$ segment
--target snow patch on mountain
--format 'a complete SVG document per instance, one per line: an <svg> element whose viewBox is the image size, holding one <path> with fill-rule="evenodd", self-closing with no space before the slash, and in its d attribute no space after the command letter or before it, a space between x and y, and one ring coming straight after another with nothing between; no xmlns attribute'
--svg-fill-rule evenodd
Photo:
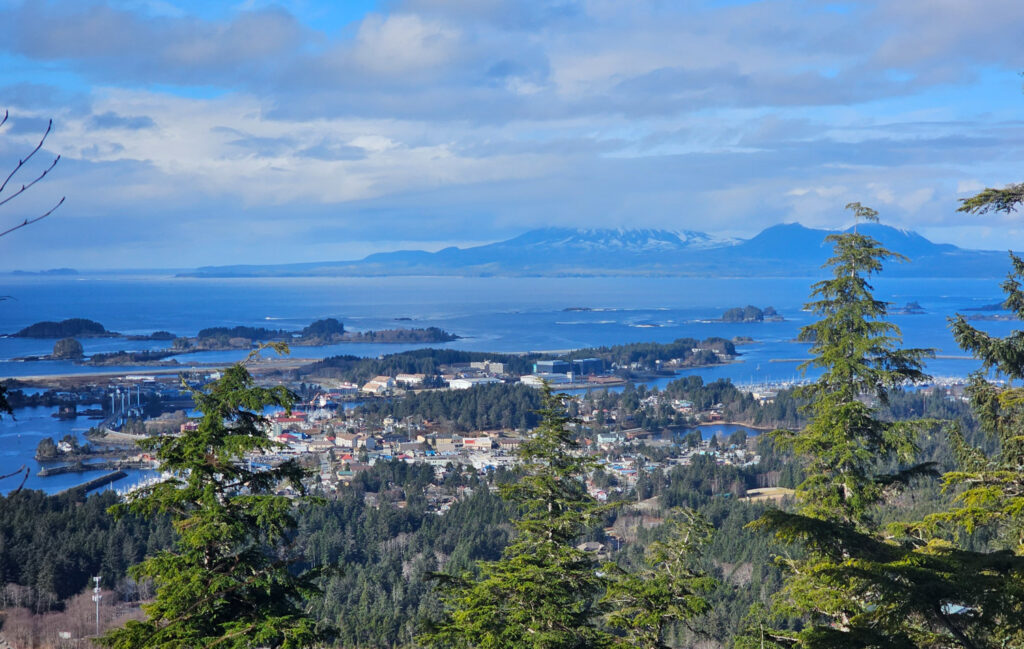
<svg viewBox="0 0 1024 649"><path fill-rule="evenodd" d="M624 228L600 229L545 228L528 232L505 243L530 247L581 252L596 252L600 251L638 253L665 252L726 247L739 244L739 240L718 238L702 232L686 230L675 231L660 229L628 229Z"/></svg>

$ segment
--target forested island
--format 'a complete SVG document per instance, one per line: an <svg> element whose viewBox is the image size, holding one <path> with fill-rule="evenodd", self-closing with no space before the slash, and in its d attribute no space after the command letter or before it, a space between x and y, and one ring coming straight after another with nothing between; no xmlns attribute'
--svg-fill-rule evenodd
<svg viewBox="0 0 1024 649"><path fill-rule="evenodd" d="M721 318L721 322L736 323L746 323L770 321L778 322L783 321L783 317L778 313L774 307L769 306L762 309L753 305L749 305L745 307L734 307L729 309L724 312Z"/></svg>
<svg viewBox="0 0 1024 649"><path fill-rule="evenodd" d="M58 322L50 321L37 322L9 335L13 337L24 338L44 338L95 337L119 337L118 333L109 331L101 324L92 320L81 318L70 318Z"/></svg>
<svg viewBox="0 0 1024 649"><path fill-rule="evenodd" d="M420 328L400 328L372 331L346 331L342 322L329 318L316 321L298 331L278 330L259 327L236 326L232 327L213 327L200 330L195 337L182 337L173 339L173 348L179 352L242 349L250 348L255 344L265 342L286 342L292 346L319 346L343 343L435 343L455 341L460 337L436 327Z"/></svg>
<svg viewBox="0 0 1024 649"><path fill-rule="evenodd" d="M72 360L81 364L100 367L127 365L175 365L176 361L170 357L183 354L207 351L245 350L266 342L284 342L292 346L318 346L345 343L426 344L458 341L459 336L436 327L418 328L400 328L365 331L346 331L342 323L332 318L318 320L298 331L244 326L204 328L193 337L181 337L167 331L159 331L143 336L138 335L126 336L106 330L102 324L89 320L76 318L57 322L39 322L10 335L18 337L45 338L59 338L51 355L22 357L13 359L19 361L57 360ZM97 352L87 356L77 338L101 337L122 337L128 340L170 341L171 346L164 349L133 351Z"/></svg>

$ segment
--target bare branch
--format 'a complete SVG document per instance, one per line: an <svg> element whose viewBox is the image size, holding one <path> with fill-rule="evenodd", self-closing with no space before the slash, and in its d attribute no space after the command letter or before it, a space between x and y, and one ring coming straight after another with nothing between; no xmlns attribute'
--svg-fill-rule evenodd
<svg viewBox="0 0 1024 649"><path fill-rule="evenodd" d="M5 191L7 186L14 177L42 148L53 127L53 119L48 122L47 128L34 148L24 158L20 159L16 165L0 184L0 196ZM62 157L58 154L42 172L8 196L0 198L0 206L4 205L25 192L48 175L53 170ZM62 197L51 209L39 216L24 219L21 223L0 233L1 237L21 228L44 219L55 211L64 201L66 197ZM0 128L9 120L9 111L5 110L4 115L0 122Z"/></svg>
<svg viewBox="0 0 1024 649"><path fill-rule="evenodd" d="M25 484L30 473L30 468L24 464L12 473L0 476L0 480L2 480L19 474L20 473L24 473L21 482L18 487L9 493L9 495L13 495L19 492ZM0 121L0 125L2 125L2 121Z"/></svg>
<svg viewBox="0 0 1024 649"><path fill-rule="evenodd" d="M26 157L20 160L17 165L0 185L0 192L3 192L9 182L12 178L42 147L45 141L52 129L52 119L50 119L47 128L37 145ZM7 118L7 115L5 114L4 122Z"/></svg>
<svg viewBox="0 0 1024 649"><path fill-rule="evenodd" d="M0 201L0 207L24 192L42 179L56 166L60 159L60 155L58 155L46 169L37 177L28 183L22 185L20 189ZM19 167L23 164L23 160L19 162ZM0 192L3 192L3 187L0 187ZM17 171L16 169L11 175ZM5 186L7 181L5 181L4 186Z"/></svg>
<svg viewBox="0 0 1024 649"><path fill-rule="evenodd" d="M66 197L62 197L58 203L55 206L45 213L39 216L29 219L25 219L23 222L0 233L0 237L4 236L16 230L41 220L45 218L51 214L64 202Z"/></svg>

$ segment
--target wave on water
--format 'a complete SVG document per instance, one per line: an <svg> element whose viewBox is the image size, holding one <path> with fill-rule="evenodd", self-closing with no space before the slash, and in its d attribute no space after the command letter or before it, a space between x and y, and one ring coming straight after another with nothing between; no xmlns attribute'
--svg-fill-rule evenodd
<svg viewBox="0 0 1024 649"><path fill-rule="evenodd" d="M556 321L554 324L558 325L573 326L600 325L617 324L619 323L614 320L601 320L599 321Z"/></svg>

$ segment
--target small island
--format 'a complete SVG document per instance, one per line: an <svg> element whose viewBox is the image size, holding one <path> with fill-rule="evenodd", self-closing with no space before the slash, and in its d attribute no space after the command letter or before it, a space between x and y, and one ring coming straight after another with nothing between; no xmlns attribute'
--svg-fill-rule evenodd
<svg viewBox="0 0 1024 649"><path fill-rule="evenodd" d="M927 313L917 301L911 301L901 308L893 311L893 314L898 315L921 315Z"/></svg>
<svg viewBox="0 0 1024 649"><path fill-rule="evenodd" d="M736 307L726 310L721 317L721 322L736 323L751 323L768 321L779 322L784 320L774 307L768 306L763 309L752 305L744 307Z"/></svg>
<svg viewBox="0 0 1024 649"><path fill-rule="evenodd" d="M52 354L53 359L63 360L66 359L74 360L81 359L84 355L83 347L79 341L73 338L62 338L55 343Z"/></svg>
<svg viewBox="0 0 1024 649"><path fill-rule="evenodd" d="M19 276L75 276L80 274L76 269L70 268L56 268L54 269L50 269L38 271L15 270L11 272L12 275Z"/></svg>
<svg viewBox="0 0 1024 649"><path fill-rule="evenodd" d="M1006 311L1011 310L1005 301L1000 302L988 304L978 307L968 307L962 310L967 311Z"/></svg>
<svg viewBox="0 0 1024 649"><path fill-rule="evenodd" d="M101 324L92 320L81 318L70 318L58 322L50 321L37 322L9 335L18 338L58 339L80 337L119 337L118 333L109 331Z"/></svg>

